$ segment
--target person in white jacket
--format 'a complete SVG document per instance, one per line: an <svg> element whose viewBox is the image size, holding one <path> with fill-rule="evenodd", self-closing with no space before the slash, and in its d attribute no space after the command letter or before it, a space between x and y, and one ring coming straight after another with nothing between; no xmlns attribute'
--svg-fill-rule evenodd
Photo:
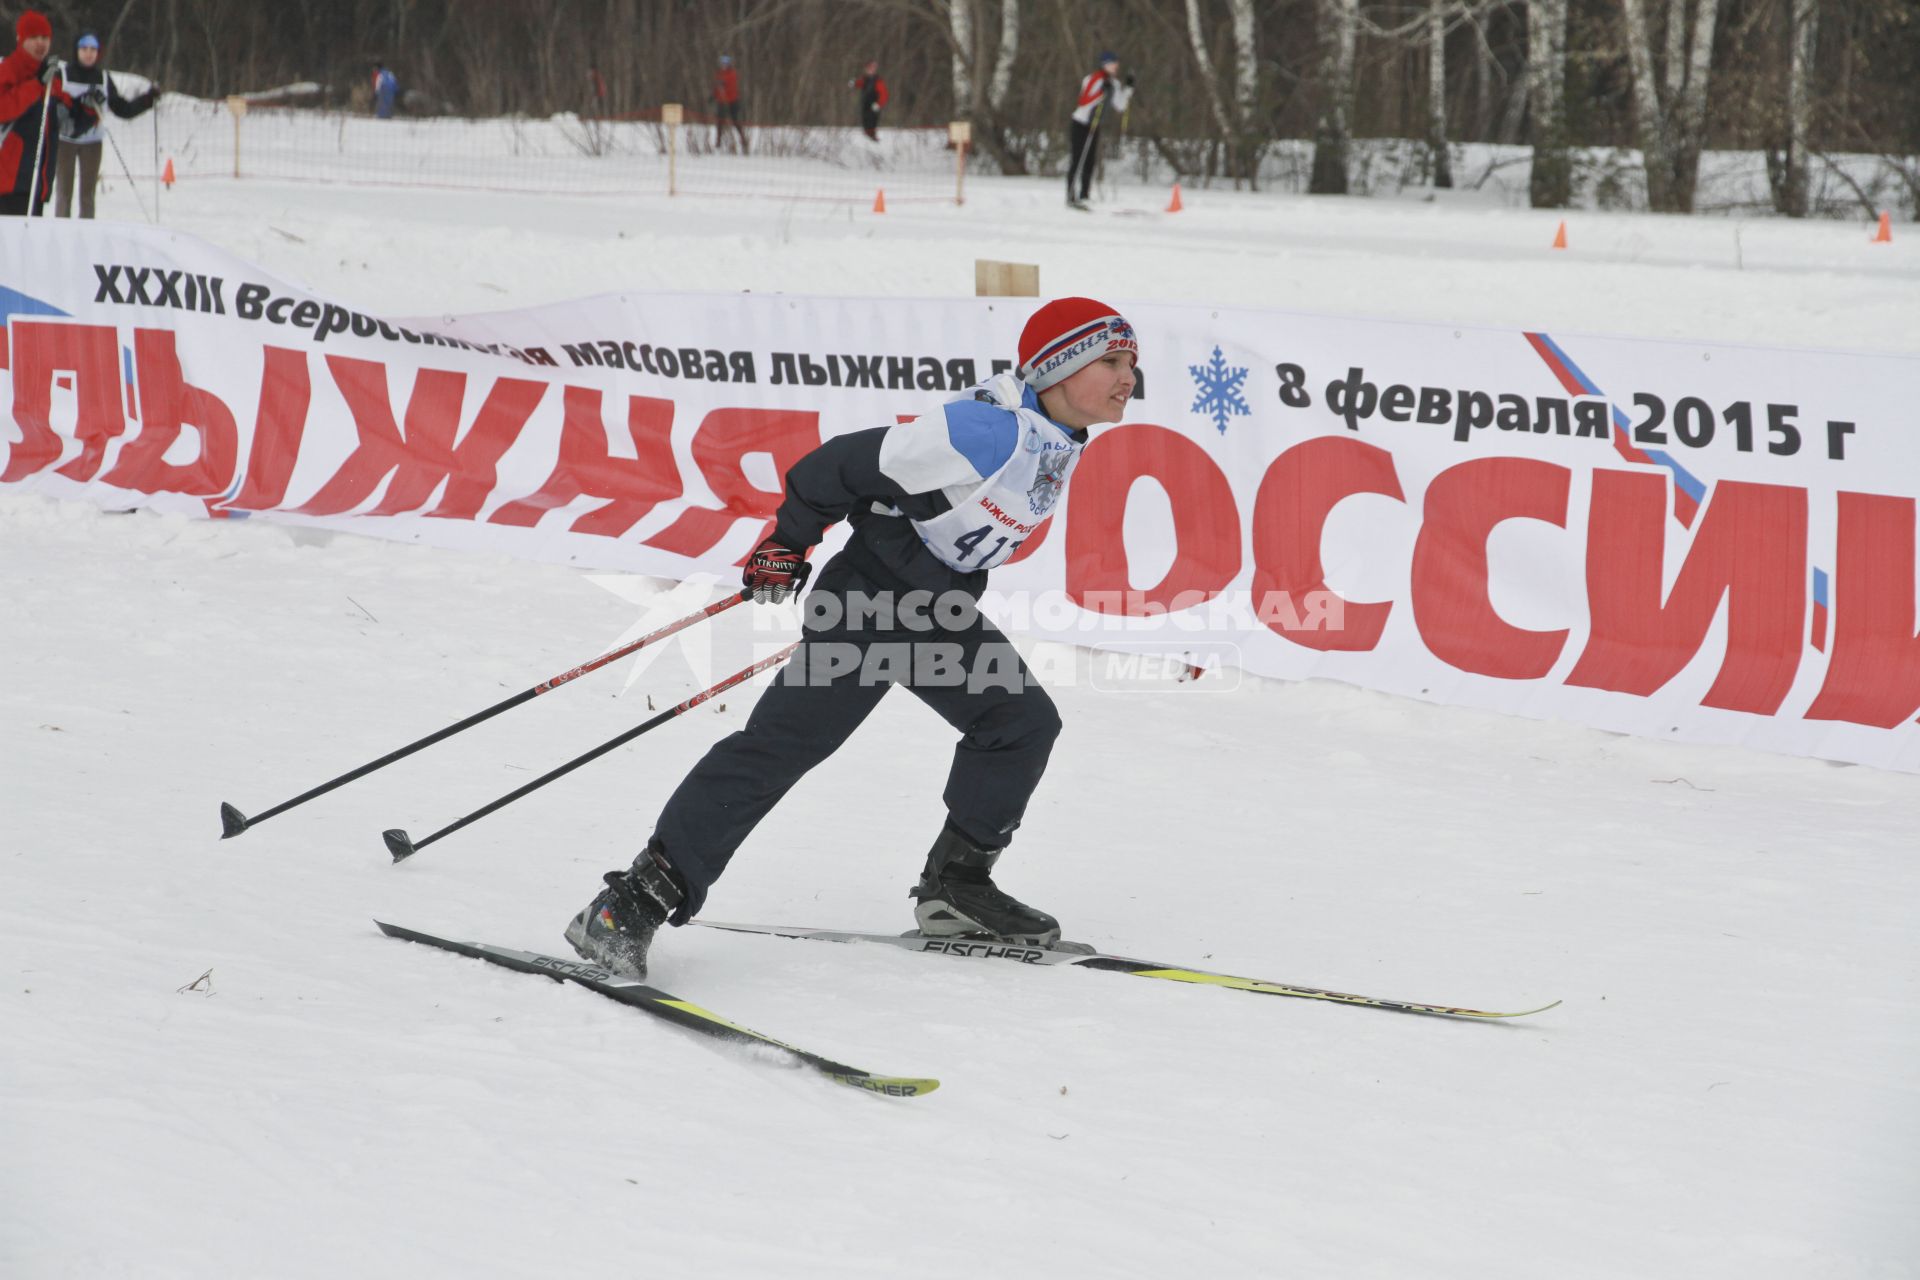
<svg viewBox="0 0 1920 1280"><path fill-rule="evenodd" d="M1067 177L1067 203L1072 208L1085 210L1098 153L1100 130L1106 117L1127 111L1135 81L1131 73L1122 78L1118 55L1110 51L1101 53L1096 69L1083 79L1071 118L1071 151Z"/></svg>

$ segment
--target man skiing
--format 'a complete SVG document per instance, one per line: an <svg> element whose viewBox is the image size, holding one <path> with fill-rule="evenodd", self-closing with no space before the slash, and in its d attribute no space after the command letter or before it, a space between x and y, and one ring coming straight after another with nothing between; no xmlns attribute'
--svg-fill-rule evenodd
<svg viewBox="0 0 1920 1280"><path fill-rule="evenodd" d="M372 86L376 117L380 119L390 119L394 117L399 95L399 86L395 74L381 62L376 62L373 69Z"/></svg>
<svg viewBox="0 0 1920 1280"><path fill-rule="evenodd" d="M726 137L726 126L730 120L738 140L741 153L746 154L750 148L741 120L741 94L738 72L730 55L720 55L713 79L711 97L715 105L715 121L716 131L714 145L717 151Z"/></svg>
<svg viewBox="0 0 1920 1280"><path fill-rule="evenodd" d="M859 94L859 106L862 130L869 140L877 142L881 112L890 99L884 78L880 75L877 61L870 60L865 65L861 74L849 82L849 86Z"/></svg>
<svg viewBox="0 0 1920 1280"><path fill-rule="evenodd" d="M567 925L566 939L589 962L643 979L649 945L660 924L692 919L740 843L803 775L834 752L896 683L906 686L961 734L944 794L948 815L912 891L921 932L1049 945L1061 936L1058 921L1000 891L989 875L1022 819L1060 728L1058 713L1005 636L975 609L990 569L1008 560L1051 514L1094 424L1120 422L1134 388L1138 345L1132 325L1104 303L1077 297L1052 301L1035 312L1021 332L1016 372L996 376L918 419L835 437L790 468L773 532L749 557L743 579L757 601L780 602L807 583L809 551L838 519L850 519L854 534L822 570L807 600L802 641L789 666L761 698L743 729L713 746L668 799L647 846L629 869L610 872L600 893Z"/></svg>
<svg viewBox="0 0 1920 1280"><path fill-rule="evenodd" d="M1093 171L1097 163L1100 129L1106 115L1124 113L1129 104L1135 78L1130 74L1121 80L1118 55L1109 51L1100 54L1097 68L1083 79L1070 123L1071 141L1070 161L1067 172L1067 205L1073 209L1086 210Z"/></svg>

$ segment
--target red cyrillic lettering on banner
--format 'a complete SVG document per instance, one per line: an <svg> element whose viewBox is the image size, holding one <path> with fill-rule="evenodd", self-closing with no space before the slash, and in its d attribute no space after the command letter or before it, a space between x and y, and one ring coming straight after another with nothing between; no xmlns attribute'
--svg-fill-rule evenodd
<svg viewBox="0 0 1920 1280"><path fill-rule="evenodd" d="M1807 496L1804 489L1724 480L1715 486L1670 594L1664 595L1668 480L1662 476L1602 469L1595 471L1585 564L1591 623L1588 642L1566 683L1646 696L1662 687L1694 659L1725 597L1728 612L1726 650L1720 672L1701 705L1760 714L1773 714L1790 689L1801 658L1807 605Z"/></svg>
<svg viewBox="0 0 1920 1280"><path fill-rule="evenodd" d="M1150 424L1131 424L1101 433L1087 446L1072 478L1071 515L1066 527L1066 593L1077 604L1092 611L1137 616L1195 606L1223 591L1240 570L1242 561L1240 518L1226 475L1200 445L1167 428ZM1144 591L1132 590L1123 532L1127 502L1134 483L1145 476L1158 481L1165 491L1172 511L1176 556L1160 582Z"/></svg>
<svg viewBox="0 0 1920 1280"><path fill-rule="evenodd" d="M490 389L465 436L448 451L453 464L441 502L424 514L433 518L474 520L497 486L497 462L516 441L548 391L549 383L498 377ZM389 490L389 496L375 512L380 514L393 499L393 492L410 474L404 469ZM415 440L414 405L410 401L406 427L410 448ZM457 422L458 398L454 403L456 417L448 421L450 426ZM415 397L419 397L422 388L416 382Z"/></svg>
<svg viewBox="0 0 1920 1280"><path fill-rule="evenodd" d="M57 472L78 481L90 480L99 468L108 442L125 431L117 332L112 326L61 324L15 320L13 328L13 418L23 437L11 447L6 470L0 473L0 482L12 482L44 469L59 458L64 444L51 425L52 395L56 371L71 371L76 412L73 434L82 444L82 451Z"/></svg>
<svg viewBox="0 0 1920 1280"><path fill-rule="evenodd" d="M1920 711L1920 636L1916 636L1916 504L1912 498L1845 492L1838 494L1838 523L1832 651L1823 685L1804 718L1841 721L1890 729L1901 725Z"/></svg>
<svg viewBox="0 0 1920 1280"><path fill-rule="evenodd" d="M1495 527L1505 520L1527 518L1564 527L1570 483L1570 469L1538 460L1493 457L1457 464L1438 474L1425 491L1423 524L1412 557L1411 598L1414 620L1430 653L1460 670L1502 679L1536 679L1548 674L1565 645L1568 630L1538 631L1513 626L1498 616L1491 603L1487 542Z"/></svg>
<svg viewBox="0 0 1920 1280"><path fill-rule="evenodd" d="M263 346L263 367L260 394L246 472L240 492L221 505L230 510L259 511L277 509L284 498L298 458L311 398L311 377L304 351Z"/></svg>
<svg viewBox="0 0 1920 1280"><path fill-rule="evenodd" d="M666 528L647 540L645 544L691 558L706 553L719 543L740 519L755 519L764 522L764 529L753 539L756 543L772 532L773 517L781 501L785 472L820 443L817 412L809 411L731 408L713 410L705 416L692 441L692 454L709 487L722 504L721 509L689 508ZM743 458L756 452L771 455L776 481L772 490L757 487L744 475Z"/></svg>
<svg viewBox="0 0 1920 1280"><path fill-rule="evenodd" d="M335 475L300 511L310 514L335 514L362 503L389 473L393 476L381 501L368 515L396 515L420 509L444 481L448 487L431 516L471 520L493 491L498 460L513 443L546 390L546 384L513 379L497 379L464 438L455 443L467 381L465 373L425 368L417 372L402 427L394 422L384 363L341 356L328 356L329 368L354 420L360 442Z"/></svg>
<svg viewBox="0 0 1920 1280"><path fill-rule="evenodd" d="M141 329L135 331L135 365L146 409L139 434L124 447L113 469L102 478L105 483L146 493L171 492L204 496L222 495L233 482L238 454L238 433L232 411L212 393L186 383L179 359L174 331ZM198 455L189 463L171 464L163 458L187 425L198 430Z"/></svg>
<svg viewBox="0 0 1920 1280"><path fill-rule="evenodd" d="M499 508L488 520L493 523L526 527L534 525L546 512L582 497L605 499L606 504L575 519L572 531L619 538L662 502L679 496L683 489L669 440L675 408L669 399L628 396L628 432L638 460L611 456L600 391L589 387L563 387L563 415L558 461L538 493Z"/></svg>
<svg viewBox="0 0 1920 1280"><path fill-rule="evenodd" d="M1325 524L1334 507L1348 497L1370 493L1405 501L1391 455L1386 450L1346 437L1323 437L1301 443L1281 454L1264 475L1256 495L1252 521L1254 565L1252 585L1258 617L1275 633L1302 646L1323 651L1367 651L1376 647L1393 606L1391 602L1351 603L1337 596L1327 585L1320 548ZM1318 592L1342 605L1342 624L1336 629L1289 621L1299 604ZM1266 607L1275 594L1290 607Z"/></svg>

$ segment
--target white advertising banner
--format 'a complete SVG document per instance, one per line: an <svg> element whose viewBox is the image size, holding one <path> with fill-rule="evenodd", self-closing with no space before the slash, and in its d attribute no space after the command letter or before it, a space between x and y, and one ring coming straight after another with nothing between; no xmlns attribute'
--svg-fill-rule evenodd
<svg viewBox="0 0 1920 1280"><path fill-rule="evenodd" d="M1920 619L1916 615L1916 495L1920 495L1919 360L1138 303L1112 297L1138 329L1143 383L1126 422L1097 430L1056 513L994 577L988 609L1014 631L1293 678L1326 677L1401 694L1684 741L1723 742L1920 772ZM1 390L0 487L229 518L264 518L672 577L729 574L767 531L785 468L825 437L910 417L1010 362L1031 301L618 294L522 311L403 319L371 316L295 287L190 237L154 228L51 221L0 227Z"/></svg>

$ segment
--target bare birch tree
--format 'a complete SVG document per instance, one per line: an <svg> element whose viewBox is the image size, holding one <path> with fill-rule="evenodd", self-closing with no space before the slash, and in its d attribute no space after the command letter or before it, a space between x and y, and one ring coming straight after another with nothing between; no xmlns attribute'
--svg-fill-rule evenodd
<svg viewBox="0 0 1920 1280"><path fill-rule="evenodd" d="M1319 83L1318 115L1309 192L1315 194L1345 194L1349 188L1348 159L1351 114L1354 88L1354 68L1359 20L1360 0L1316 0Z"/></svg>
<svg viewBox="0 0 1920 1280"><path fill-rule="evenodd" d="M1428 0L1426 19L1426 40L1428 52L1427 139L1433 181L1436 188L1451 188L1453 184L1446 112L1446 66L1445 47L1448 15L1452 5L1445 0Z"/></svg>
<svg viewBox="0 0 1920 1280"><path fill-rule="evenodd" d="M987 104L996 116L1000 113L1011 83L1013 67L1020 47L1020 0L1000 0L1000 36L993 75L989 83Z"/></svg>
<svg viewBox="0 0 1920 1280"><path fill-rule="evenodd" d="M973 0L949 0L949 24L952 41L952 75L954 112L957 117L971 119L975 103L975 83L973 74L978 54L974 31Z"/></svg>
<svg viewBox="0 0 1920 1280"><path fill-rule="evenodd" d="M1568 0L1527 0L1527 57L1531 118L1532 165L1529 186L1530 204L1537 208L1565 208L1571 201L1571 156L1565 88Z"/></svg>
<svg viewBox="0 0 1920 1280"><path fill-rule="evenodd" d="M1811 80L1818 40L1818 0L1790 0L1788 31L1788 76L1786 90L1786 134L1783 150L1769 149L1766 157L1776 210L1790 217L1806 217L1809 211L1808 141L1813 107Z"/></svg>
<svg viewBox="0 0 1920 1280"><path fill-rule="evenodd" d="M1661 212L1692 212L1706 121L1713 44L1723 0L1621 0L1632 75L1636 136L1643 154L1649 209ZM1648 12L1650 2L1662 23L1664 53L1654 47Z"/></svg>
<svg viewBox="0 0 1920 1280"><path fill-rule="evenodd" d="M1231 110L1209 49L1199 0L1186 0L1185 4L1190 48L1200 72L1205 99L1216 130L1229 149L1229 171L1237 187L1242 179L1255 188L1259 154L1263 148L1257 121L1258 93L1257 30L1252 0L1228 0L1234 43L1234 72Z"/></svg>

